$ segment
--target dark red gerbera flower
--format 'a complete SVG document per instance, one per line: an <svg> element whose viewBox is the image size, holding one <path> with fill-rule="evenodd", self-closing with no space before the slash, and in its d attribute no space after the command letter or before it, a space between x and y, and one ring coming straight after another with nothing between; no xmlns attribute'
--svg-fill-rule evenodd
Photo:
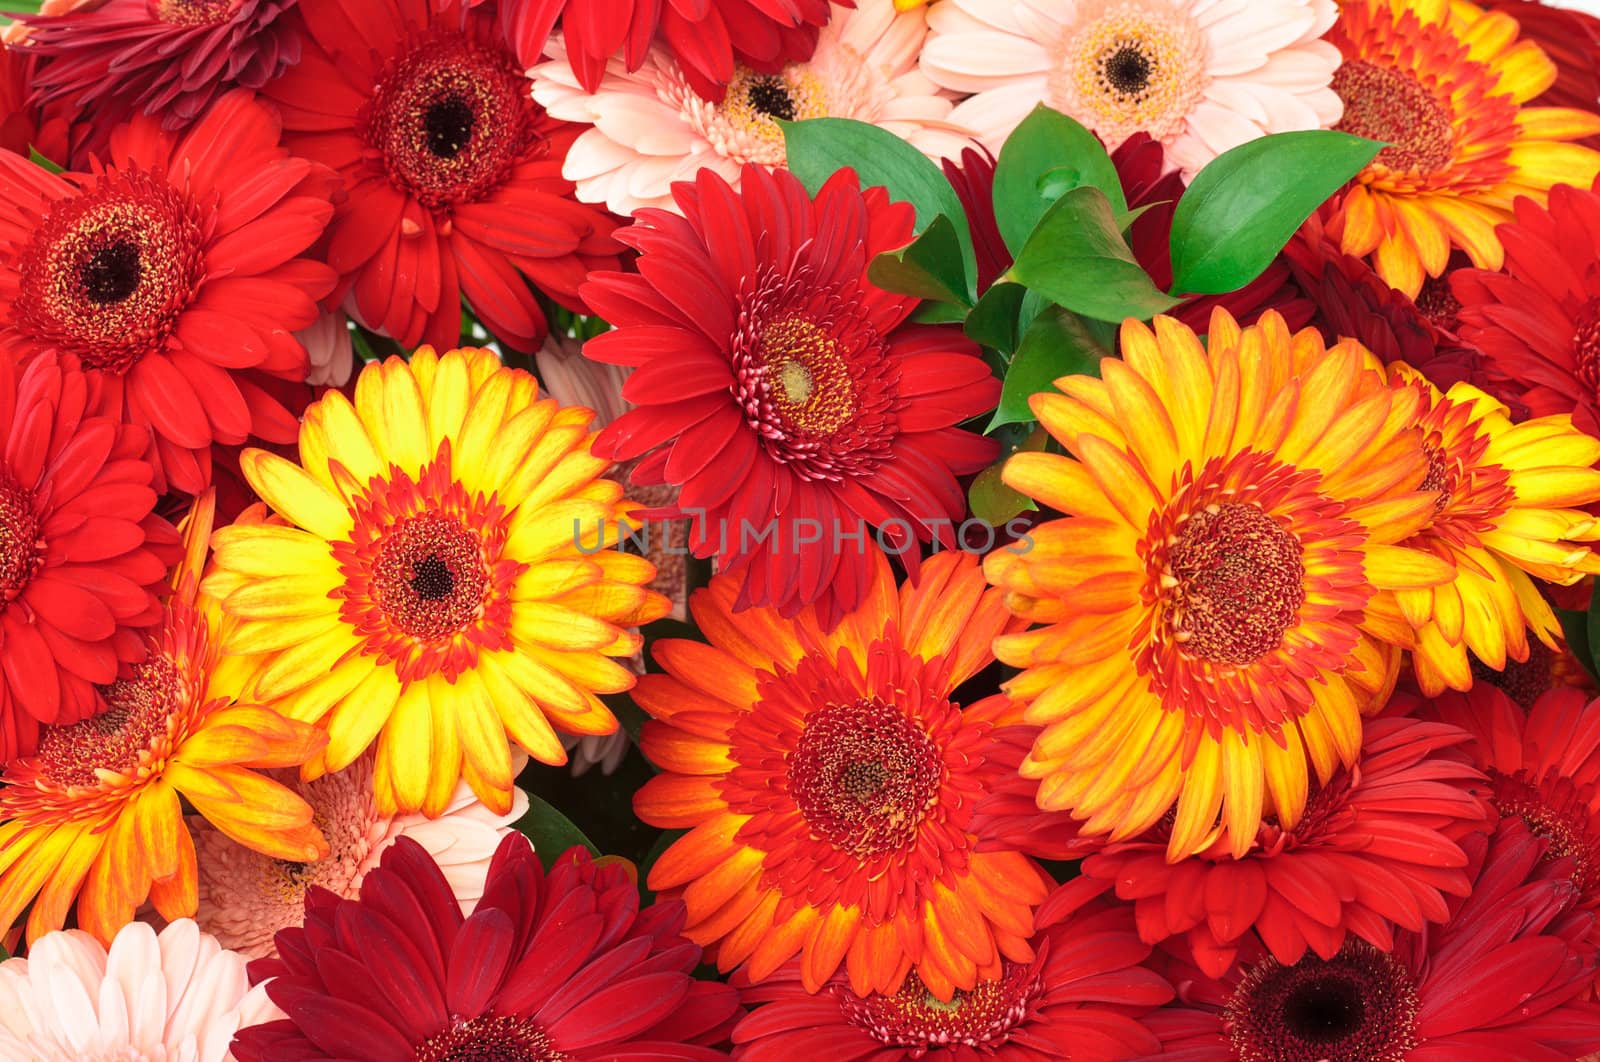
<svg viewBox="0 0 1600 1062"><path fill-rule="evenodd" d="M0 46L0 149L28 157L31 149L60 165L67 161L69 124L60 107L40 107L33 99L35 73L39 63L39 56L26 48Z"/></svg>
<svg viewBox="0 0 1600 1062"><path fill-rule="evenodd" d="M735 1057L743 1062L787 1062L792 1059L826 1059L832 1062L888 1062L925 1058L942 1062L975 1062L990 1058L1021 1062L1112 1062L1154 1052L1160 1043L1137 1019L1174 996L1170 983L1141 965L1152 949L1137 936L1128 909L1096 900L1096 891L1075 880L1057 888L1039 909L1031 963L1004 961L1002 974L944 1002L930 992L913 971L897 994L857 996L841 975L812 995L803 986L798 962L791 962L757 986L735 973L745 1003L756 1008L734 1029Z"/></svg>
<svg viewBox="0 0 1600 1062"><path fill-rule="evenodd" d="M587 92L595 93L609 58L620 54L630 72L640 68L651 44L658 39L673 53L693 91L709 101L720 101L739 64L761 73L778 73L786 63L809 59L815 47L819 28L830 20L830 0L541 0L501 0L501 24L524 70L539 62L551 31L560 19L572 71ZM839 0L848 7L854 0Z"/></svg>
<svg viewBox="0 0 1600 1062"><path fill-rule="evenodd" d="M600 433L595 450L620 461L648 453L631 474L635 484L679 484L681 512L692 517L691 548L729 571L747 570L735 608L770 605L789 618L814 601L825 630L860 601L872 573L873 527L891 550L916 549L916 539L951 544L967 502L956 477L977 471L997 457L997 443L956 426L995 407L1000 387L972 343L954 328L906 323L918 300L877 289L864 278L871 257L910 240L914 213L908 204L891 204L882 189L860 190L854 170L840 169L812 200L792 173L745 167L739 193L708 169L673 188L679 214L643 209L621 237L640 252L637 273L599 273L583 289L584 298L615 328L588 342L585 354L601 362L635 366L622 394L636 405Z"/></svg>
<svg viewBox="0 0 1600 1062"><path fill-rule="evenodd" d="M1515 221L1498 227L1495 234L1507 252L1503 273L1467 268L1451 275L1452 289L1461 304L1459 315L1462 338L1482 351L1492 380L1517 393L1533 416L1570 412L1580 428L1600 434L1600 190L1559 185L1552 189L1547 209L1522 196L1513 205Z"/></svg>
<svg viewBox="0 0 1600 1062"><path fill-rule="evenodd" d="M11 153L0 153L0 337L21 355L75 356L96 382L109 412L152 430L150 457L158 472L157 489L198 493L209 480L212 443L242 443L249 435L279 443L295 439L296 419L248 377L247 369L293 380L305 378L308 357L293 331L311 324L334 281L329 268L302 255L319 237L331 214L332 173L281 148L276 114L245 90L227 95L184 135L164 133L152 118L140 115L111 135L109 162L91 172L55 175Z"/></svg>
<svg viewBox="0 0 1600 1062"><path fill-rule="evenodd" d="M1485 0L1482 6L1489 10L1509 15L1518 22L1521 40L1535 42L1556 66L1558 73L1556 82L1536 99L1539 105L1576 108L1593 112L1600 110L1600 19L1585 11L1549 5L1538 0ZM1600 136L1574 142L1600 150Z"/></svg>
<svg viewBox="0 0 1600 1062"><path fill-rule="evenodd" d="M163 617L156 594L177 551L176 529L152 513L158 497L150 485L152 469L141 457L147 446L147 431L94 412L93 384L71 361L39 358L22 368L10 355L0 354L0 422L5 438L0 457L0 763L34 751L40 724L74 724L105 706L96 687L114 683L123 667L144 659L143 629L156 625Z"/></svg>
<svg viewBox="0 0 1600 1062"><path fill-rule="evenodd" d="M153 116L168 130L180 130L198 119L212 103L231 87L258 89L300 59L300 39L291 11L298 0L104 0L58 15L18 15L29 28L28 50L45 59L34 81L40 101L56 101L86 113L94 129L91 145L101 149L112 128L137 113Z"/></svg>
<svg viewBox="0 0 1600 1062"><path fill-rule="evenodd" d="M1239 964L1222 978L1210 978L1179 954L1158 965L1177 987L1183 1005L1157 1012L1144 1020L1165 1042L1161 1058L1186 1062L1287 1062L1291 1060L1345 1060L1370 1062L1568 1062L1600 1047L1600 1006L1581 1000L1596 973L1596 952L1586 941L1595 915L1572 909L1572 886L1562 878L1562 866L1544 863L1545 842L1516 821L1507 821L1493 834L1466 838L1472 893L1451 901L1447 923L1397 935L1393 952L1385 953L1363 940L1350 939L1332 958L1311 955L1283 965L1253 938L1241 951Z"/></svg>
<svg viewBox="0 0 1600 1062"><path fill-rule="evenodd" d="M637 888L618 865L599 866L579 847L564 853L546 874L525 837L513 832L502 840L491 861L481 898L465 920L447 879L420 844L401 836L362 882L359 899L344 899L317 886L307 890L304 927L280 930L274 939L279 957L254 961L248 969L254 983L271 978L266 991L288 1018L242 1030L232 1048L240 1062L339 1059L385 1062L509 1059L536 1062L699 1062L727 1058L709 1046L723 1042L741 1012L734 988L692 977L701 950L680 936L683 905L668 901L640 910Z"/></svg>
<svg viewBox="0 0 1600 1062"><path fill-rule="evenodd" d="M567 148L582 128L555 121L533 102L523 68L494 30L492 8L468 9L456 0L435 7L427 0L324 0L301 8L311 36L302 62L268 89L283 111L287 143L299 153L326 163L343 176L347 194L329 228L327 259L343 278L348 307L360 320L409 348L425 342L447 351L460 343L462 298L499 342L519 350L535 350L547 332L543 312L527 281L566 307L582 311L575 294L589 269L616 265L615 221L599 209L578 204L560 172Z"/></svg>
<svg viewBox="0 0 1600 1062"><path fill-rule="evenodd" d="M1516 661L1508 657L1504 668L1497 671L1473 657L1469 658L1475 685L1488 684L1498 687L1513 701L1524 709L1531 709L1541 696L1552 690L1568 688L1584 691L1586 696L1594 696L1595 685L1581 664L1566 646L1554 651L1536 638L1528 639L1529 654L1526 661ZM1576 603L1576 611L1586 611L1587 601Z"/></svg>

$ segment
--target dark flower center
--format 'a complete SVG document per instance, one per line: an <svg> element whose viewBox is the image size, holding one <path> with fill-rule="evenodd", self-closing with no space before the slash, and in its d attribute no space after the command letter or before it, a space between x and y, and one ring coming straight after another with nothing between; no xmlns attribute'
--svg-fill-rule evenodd
<svg viewBox="0 0 1600 1062"><path fill-rule="evenodd" d="M108 708L98 715L69 725L42 727L36 754L44 777L60 787L98 785L97 768L121 773L137 765L140 757L168 735L170 718L199 691L192 690L173 661L164 654L153 654L134 668L132 676L99 688Z"/></svg>
<svg viewBox="0 0 1600 1062"><path fill-rule="evenodd" d="M1168 572L1173 584L1167 600L1169 621L1174 638L1188 654L1219 663L1246 665L1279 646L1284 633L1295 623L1305 596L1302 548L1297 538L1253 504L1229 503L1210 506L1192 514L1183 524L1169 555Z"/></svg>
<svg viewBox="0 0 1600 1062"><path fill-rule="evenodd" d="M1107 84L1117 93L1123 95L1135 95L1143 92L1148 88L1153 70L1151 59L1133 44L1122 44L1106 58L1103 65L1103 76Z"/></svg>
<svg viewBox="0 0 1600 1062"><path fill-rule="evenodd" d="M464 1021L459 1019L449 1028L431 1037L416 1047L415 1062L567 1062L572 1056L556 1049L541 1026L530 1019L490 1015L480 1015Z"/></svg>
<svg viewBox="0 0 1600 1062"><path fill-rule="evenodd" d="M59 200L44 218L17 260L20 284L10 312L20 332L80 358L86 367L116 373L126 372L145 354L162 348L193 296L203 272L202 233L198 211L165 182L143 173L107 174L83 194Z"/></svg>
<svg viewBox="0 0 1600 1062"><path fill-rule="evenodd" d="M410 637L425 640L448 638L471 623L476 618L490 580L481 540L453 517L438 513L425 513L400 520L388 533L373 568L372 585L376 599L386 616Z"/></svg>
<svg viewBox="0 0 1600 1062"><path fill-rule="evenodd" d="M796 114L795 102L780 79L772 76L764 76L751 79L747 89L747 97L752 108L759 113L781 120L792 121Z"/></svg>
<svg viewBox="0 0 1600 1062"><path fill-rule="evenodd" d="M1453 499L1454 478L1451 473L1450 463L1440 447L1425 443L1423 447L1427 463L1427 470L1418 490L1440 492L1435 502L1435 512L1441 512L1449 506Z"/></svg>
<svg viewBox="0 0 1600 1062"><path fill-rule="evenodd" d="M1401 1062L1418 1041L1416 1030L1418 1002L1414 975L1391 956L1353 937L1332 960L1324 960L1311 953L1292 966L1283 966L1269 956L1245 973L1223 1011L1224 1027L1239 1062L1323 1062L1341 1060L1368 1062Z"/></svg>
<svg viewBox="0 0 1600 1062"><path fill-rule="evenodd" d="M1335 129L1389 144L1373 160L1389 169L1427 175L1445 168L1453 162L1455 144L1450 112L1429 88L1405 73L1362 60L1347 60L1335 71L1331 87L1345 104L1344 114Z"/></svg>
<svg viewBox="0 0 1600 1062"><path fill-rule="evenodd" d="M1490 800L1502 816L1520 818L1534 834L1547 840L1546 861L1568 858L1574 862L1573 880L1586 906L1600 904L1600 820L1590 812L1590 801L1573 781L1551 770L1536 779L1525 769L1509 775L1489 767L1486 771L1491 787Z"/></svg>
<svg viewBox="0 0 1600 1062"><path fill-rule="evenodd" d="M7 475L0 473L0 602L8 602L16 598L28 584L43 563L45 544L41 539L41 522L33 507L32 494L18 485Z"/></svg>
<svg viewBox="0 0 1600 1062"><path fill-rule="evenodd" d="M534 127L539 111L529 95L529 85L508 51L496 42L484 43L459 32L435 36L392 63L382 76L360 119L366 140L381 156L390 181L429 207L440 211L453 203L480 201L505 182L517 164L542 145Z"/></svg>
<svg viewBox="0 0 1600 1062"><path fill-rule="evenodd" d="M1555 686L1554 675L1555 654L1539 640L1530 637L1528 660L1520 662L1507 658L1503 670L1496 671L1474 656L1469 657L1474 680L1484 681L1499 688L1524 709L1530 709L1541 695Z"/></svg>
<svg viewBox="0 0 1600 1062"><path fill-rule="evenodd" d="M1576 316L1571 356L1579 377L1589 388L1591 395L1600 396L1600 298L1590 298L1579 310Z"/></svg>
<svg viewBox="0 0 1600 1062"><path fill-rule="evenodd" d="M919 825L935 805L944 779L944 764L934 740L901 710L874 697L847 704L828 704L809 713L789 762L788 787L798 809L816 834L837 848L859 856L899 850L915 843Z"/></svg>
<svg viewBox="0 0 1600 1062"><path fill-rule="evenodd" d="M950 1001L942 1001L929 992L914 970L908 975L900 991L891 996L874 993L863 999L839 984L830 988L848 1022L864 1030L885 1045L922 1051L955 1045L995 1048L1009 1040L1010 1034L1026 1017L1029 1005L1041 992L1041 975L1030 967L1007 962L999 979L981 981L970 991L957 990Z"/></svg>
<svg viewBox="0 0 1600 1062"><path fill-rule="evenodd" d="M1459 329L1459 315L1462 305L1455 295L1447 276L1426 278L1414 303L1420 315L1437 327L1453 333Z"/></svg>

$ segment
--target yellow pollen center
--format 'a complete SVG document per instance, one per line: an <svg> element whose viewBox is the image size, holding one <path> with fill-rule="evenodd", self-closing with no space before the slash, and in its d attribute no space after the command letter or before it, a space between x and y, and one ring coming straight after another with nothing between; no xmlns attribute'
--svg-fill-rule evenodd
<svg viewBox="0 0 1600 1062"><path fill-rule="evenodd" d="M831 435L847 422L855 412L854 390L845 361L832 335L810 321L796 316L772 323L760 334L760 351L766 377L773 391L773 402L780 417L789 427L816 436Z"/></svg>
<svg viewBox="0 0 1600 1062"><path fill-rule="evenodd" d="M804 405L811 395L812 389L812 379L804 364L797 360L789 360L782 364L779 373L779 380L787 401L794 405Z"/></svg>
<svg viewBox="0 0 1600 1062"><path fill-rule="evenodd" d="M830 115L830 99L821 79L804 65L792 64L777 74L764 74L740 67L715 112L703 118L708 137L730 157L780 166L785 161L784 138L779 121L793 121Z"/></svg>
<svg viewBox="0 0 1600 1062"><path fill-rule="evenodd" d="M1197 101L1205 86L1203 41L1196 27L1188 19L1134 0L1126 0L1086 26L1070 25L1054 50L1054 62L1047 88L1050 103L1087 121L1103 139L1115 144L1140 129L1159 139L1174 133Z"/></svg>
<svg viewBox="0 0 1600 1062"><path fill-rule="evenodd" d="M1450 112L1431 90L1406 73L1361 60L1348 60L1335 73L1331 87L1345 104L1344 114L1335 129L1389 144L1376 157L1372 165L1426 176L1449 167L1454 160L1455 138Z"/></svg>

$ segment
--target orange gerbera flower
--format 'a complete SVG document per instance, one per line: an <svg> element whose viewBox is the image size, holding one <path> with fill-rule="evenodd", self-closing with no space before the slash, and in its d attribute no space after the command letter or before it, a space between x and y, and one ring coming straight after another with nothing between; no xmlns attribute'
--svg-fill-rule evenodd
<svg viewBox="0 0 1600 1062"><path fill-rule="evenodd" d="M167 920L194 916L197 904L196 850L184 819L182 801L233 840L281 860L311 862L328 854L309 805L294 793L253 769L296 766L318 752L325 739L312 727L285 719L265 708L232 702L235 689L216 669L216 644L220 619L213 602L196 592L212 525L212 496L208 491L185 522L185 557L176 572L162 627L151 640L145 661L101 691L109 708L98 716L69 725L43 727L36 754L11 762L0 782L0 926L10 926L31 900L27 939L61 927L76 897L78 925L106 944L148 898Z"/></svg>
<svg viewBox="0 0 1600 1062"><path fill-rule="evenodd" d="M1388 143L1339 202L1333 226L1347 254L1373 255L1374 267L1387 282L1415 299L1426 278L1443 274L1453 247L1463 249L1479 268L1500 269L1504 256L1494 226L1511 220L1512 200L1524 194L1544 203L1549 189L1558 182L1587 186L1600 171L1600 153L1570 142L1600 133L1600 115L1569 108L1522 106L1555 83L1558 70L1533 41L1517 41L1518 24L1508 14L1488 13L1459 0L1347 0L1329 37L1345 58L1331 85L1346 105L1338 129Z"/></svg>
<svg viewBox="0 0 1600 1062"><path fill-rule="evenodd" d="M1006 687L1043 731L1021 771L1039 781L1038 804L1084 819L1083 833L1122 839L1144 833L1176 805L1167 856L1175 861L1209 848L1222 832L1235 859L1248 851L1266 814L1291 829L1307 805L1308 760L1321 784L1355 760L1361 741L1361 713L1381 704L1395 677L1398 654L1363 630L1364 611L1377 588L1433 586L1454 574L1447 562L1392 545L1427 523L1435 496L1419 490L1427 470L1414 421L1417 393L1385 386L1370 353L1348 340L1328 350L1314 328L1292 335L1276 311L1244 331L1220 309L1209 325L1209 352L1188 328L1169 318L1122 326L1122 359L1101 362L1102 378L1068 376L1030 401L1037 419L1075 456L1020 452L1004 466L1005 483L1069 517L1034 527L1030 551L990 553L984 568L1017 614L1048 626L999 638L994 649L1003 662L1025 670Z"/></svg>
<svg viewBox="0 0 1600 1062"><path fill-rule="evenodd" d="M812 606L788 621L768 607L732 614L739 588L733 576L719 576L691 598L691 613L711 645L668 639L653 649L666 674L642 677L634 698L656 721L645 726L641 749L663 771L636 795L635 811L653 826L691 831L668 848L649 874L649 886L687 903L686 935L705 946L724 972L745 963L748 979L759 982L797 954L806 990L816 992L843 966L856 993L896 993L912 968L940 1000L1001 974L1005 961L1029 963L1033 912L1050 884L1034 863L1014 851L979 851L970 823L975 802L994 777L1015 771L1033 732L1004 697L993 696L962 707L950 700L954 689L993 660L989 645L1010 622L998 592L988 591L976 564L965 554L943 553L923 563L918 583L897 589L887 561L878 553L864 602L826 635Z"/></svg>

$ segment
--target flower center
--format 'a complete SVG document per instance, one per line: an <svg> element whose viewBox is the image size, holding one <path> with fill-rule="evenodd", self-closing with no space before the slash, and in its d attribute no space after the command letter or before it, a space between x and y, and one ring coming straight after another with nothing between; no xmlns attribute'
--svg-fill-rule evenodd
<svg viewBox="0 0 1600 1062"><path fill-rule="evenodd" d="M366 141L381 155L391 182L432 209L443 209L454 203L478 201L500 186L531 149L543 146L534 128L537 111L529 95L527 81L504 48L486 46L460 33L438 35L390 64L361 115Z"/></svg>
<svg viewBox="0 0 1600 1062"><path fill-rule="evenodd" d="M476 618L490 580L480 539L450 515L430 512L400 520L385 538L374 567L373 584L378 603L389 619L409 636L425 640L443 639L462 630Z"/></svg>
<svg viewBox="0 0 1600 1062"><path fill-rule="evenodd" d="M1528 639L1529 653L1527 661L1519 662L1508 657L1502 670L1495 670L1482 662L1474 655L1469 660L1474 681L1484 681L1499 688L1524 709L1530 709L1540 696L1555 686L1555 654L1538 639Z"/></svg>
<svg viewBox="0 0 1600 1062"><path fill-rule="evenodd" d="M1334 74L1331 87L1346 105L1343 116L1335 129L1389 144L1373 160L1393 171L1407 171L1426 176L1449 167L1454 160L1455 144L1450 112L1431 90L1406 73L1358 59L1346 60Z"/></svg>
<svg viewBox="0 0 1600 1062"><path fill-rule="evenodd" d="M1600 904L1600 824L1591 813L1584 793L1569 779L1551 770L1536 782L1525 769L1508 775L1489 767L1486 771L1491 787L1490 800L1503 817L1517 816L1526 824L1531 832L1547 840L1546 861L1569 858L1574 862L1573 881L1587 905Z"/></svg>
<svg viewBox="0 0 1600 1062"><path fill-rule="evenodd" d="M1066 27L1053 52L1054 63L1046 87L1051 104L1086 121L1101 137L1114 145L1141 128L1159 139L1175 132L1199 98L1208 80L1204 73L1205 44L1197 26L1185 15L1138 0L1125 0L1087 24L1074 23Z"/></svg>
<svg viewBox="0 0 1600 1062"><path fill-rule="evenodd" d="M1592 395L1600 396L1600 298L1590 298L1577 313L1571 349L1571 356L1579 377L1588 387Z"/></svg>
<svg viewBox="0 0 1600 1062"><path fill-rule="evenodd" d="M415 1062L565 1062L573 1057L556 1049L541 1026L530 1019L480 1014L465 1021L458 1020L448 1029L434 1035L415 1048Z"/></svg>
<svg viewBox="0 0 1600 1062"><path fill-rule="evenodd" d="M996 1047L1008 1041L1010 1032L1024 1020L1030 1003L1041 993L1041 976L1030 967L1006 962L1001 978L981 981L970 991L957 990L949 1002L942 1001L929 992L914 970L908 974L901 990L892 996L874 993L862 999L843 986L830 986L847 1021L863 1029L886 1046L925 1049L955 1045Z"/></svg>
<svg viewBox="0 0 1600 1062"><path fill-rule="evenodd" d="M149 0L148 5L149 14L158 20L173 25L191 27L220 24L230 20L239 6L240 0Z"/></svg>
<svg viewBox="0 0 1600 1062"><path fill-rule="evenodd" d="M766 76L751 79L747 89L747 99L750 106L756 113L786 121L794 120L796 113L796 104L786 85L776 77Z"/></svg>
<svg viewBox="0 0 1600 1062"><path fill-rule="evenodd" d="M144 354L163 346L193 294L203 269L201 229L194 210L169 186L144 173L109 174L83 195L60 200L46 216L18 258L19 287L11 313L22 332L80 357L87 367L115 373L126 372Z"/></svg>
<svg viewBox="0 0 1600 1062"><path fill-rule="evenodd" d="M1414 304L1420 315L1436 327L1452 333L1459 329L1459 315L1462 305L1455 295L1447 276L1426 278Z"/></svg>
<svg viewBox="0 0 1600 1062"><path fill-rule="evenodd" d="M709 105L691 96L684 101L689 122L696 125L721 154L741 162L753 161L769 165L783 165L786 158L783 133L777 122L826 116L833 113L823 81L808 65L792 64L777 74L762 74L740 66L720 105Z"/></svg>
<svg viewBox="0 0 1600 1062"><path fill-rule="evenodd" d="M758 352L778 416L790 431L819 436L830 436L848 421L853 411L852 390L849 372L835 339L812 322L799 317L792 317L772 323L759 333Z"/></svg>
<svg viewBox="0 0 1600 1062"><path fill-rule="evenodd" d="M134 668L133 676L99 688L108 708L94 717L64 726L44 726L39 739L37 756L43 776L59 787L91 787L99 784L98 770L124 774L146 757L158 753L169 734L171 718L199 691L190 690L182 672L166 654L153 654Z"/></svg>
<svg viewBox="0 0 1600 1062"><path fill-rule="evenodd" d="M1198 510L1185 521L1170 552L1162 584L1168 586L1167 615L1173 637L1188 654L1218 663L1246 665L1279 646L1283 635L1296 620L1305 595L1302 549L1298 539L1253 504L1227 503Z"/></svg>
<svg viewBox="0 0 1600 1062"><path fill-rule="evenodd" d="M1453 499L1453 479L1449 463L1442 449L1434 445L1424 444L1423 448L1427 463L1427 469L1424 479L1418 487L1419 491L1440 491L1435 503L1435 512L1442 512L1448 507Z"/></svg>
<svg viewBox="0 0 1600 1062"><path fill-rule="evenodd" d="M900 709L872 696L847 704L828 704L809 713L788 764L788 785L796 806L816 834L840 850L860 856L901 850L915 843L920 822L934 808L944 777L944 766L936 742Z"/></svg>
<svg viewBox="0 0 1600 1062"><path fill-rule="evenodd" d="M41 538L41 523L33 507L32 495L4 473L0 473L0 602L8 602L16 598L27 585L43 563L45 544Z"/></svg>
<svg viewBox="0 0 1600 1062"><path fill-rule="evenodd" d="M1247 971L1223 1010L1224 1024L1238 1062L1322 1062L1334 1059L1359 1059L1363 1062L1400 1062L1419 1041L1416 1031L1418 1003L1414 977L1398 961L1363 941L1353 939L1330 961L1310 953L1293 966L1283 966L1269 956Z"/></svg>

